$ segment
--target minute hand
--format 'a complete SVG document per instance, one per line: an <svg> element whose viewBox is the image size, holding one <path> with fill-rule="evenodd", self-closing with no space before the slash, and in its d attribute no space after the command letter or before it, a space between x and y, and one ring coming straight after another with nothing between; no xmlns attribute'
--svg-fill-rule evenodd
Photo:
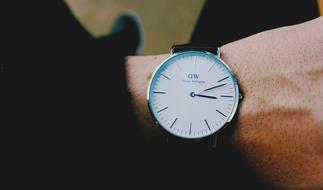
<svg viewBox="0 0 323 190"><path fill-rule="evenodd" d="M210 88L205 89L203 92L211 90L225 85L228 83L223 83L225 84L221 84Z"/></svg>

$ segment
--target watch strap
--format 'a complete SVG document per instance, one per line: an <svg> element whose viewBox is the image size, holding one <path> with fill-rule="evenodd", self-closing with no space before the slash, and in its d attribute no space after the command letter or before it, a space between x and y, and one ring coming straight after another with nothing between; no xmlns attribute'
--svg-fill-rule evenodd
<svg viewBox="0 0 323 190"><path fill-rule="evenodd" d="M185 51L195 50L200 51L205 51L218 55L220 52L218 47L206 46L196 46L188 44L183 44L181 45L173 45L171 49L171 53L175 53Z"/></svg>
<svg viewBox="0 0 323 190"><path fill-rule="evenodd" d="M176 150L183 151L187 151L206 150L211 150L216 147L217 141L217 135L211 135L207 137L199 139L186 139L180 138L170 134L169 133L166 137L166 142L168 146L171 146L171 148Z"/></svg>

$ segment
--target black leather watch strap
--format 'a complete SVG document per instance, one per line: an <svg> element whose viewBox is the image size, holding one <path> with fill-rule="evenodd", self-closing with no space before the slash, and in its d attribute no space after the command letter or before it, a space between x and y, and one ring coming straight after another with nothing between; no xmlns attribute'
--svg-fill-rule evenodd
<svg viewBox="0 0 323 190"><path fill-rule="evenodd" d="M217 47L207 46L196 46L188 44L183 44L181 45L173 45L171 51L172 53L176 53L179 52L192 50L205 51L215 54L218 54L218 49Z"/></svg>
<svg viewBox="0 0 323 190"><path fill-rule="evenodd" d="M174 136L169 134L168 136L167 134L166 141L167 145L171 147L173 149L183 151L202 150L211 150L216 147L217 141L217 136L215 135L211 135L211 136L200 139L195 139L197 140L191 139L185 139Z"/></svg>

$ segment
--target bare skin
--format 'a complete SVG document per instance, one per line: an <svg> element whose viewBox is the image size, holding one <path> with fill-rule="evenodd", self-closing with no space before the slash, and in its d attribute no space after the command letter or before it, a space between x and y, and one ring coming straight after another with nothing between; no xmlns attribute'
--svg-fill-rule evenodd
<svg viewBox="0 0 323 190"><path fill-rule="evenodd" d="M323 184L323 17L298 25L281 28L260 33L244 39L225 45L221 47L223 60L228 64L236 75L245 98L240 106L240 113L238 117L239 127L235 130L231 140L232 144L240 149L242 153L249 161L251 167L264 179L269 183L281 189L305 190L323 190ZM146 100L146 93L149 81L154 70L169 54L162 55L133 57L128 57L126 65L129 92L131 92L137 115L148 137L157 136L159 132L148 111Z"/></svg>

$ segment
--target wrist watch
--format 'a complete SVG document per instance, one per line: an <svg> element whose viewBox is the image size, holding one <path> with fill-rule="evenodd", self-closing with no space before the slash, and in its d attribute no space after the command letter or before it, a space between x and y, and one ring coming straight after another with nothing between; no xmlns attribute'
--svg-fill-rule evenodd
<svg viewBox="0 0 323 190"><path fill-rule="evenodd" d="M199 147L211 148L215 147L217 140L217 136L220 131L230 125L237 111L239 101L243 98L239 91L237 79L229 67L220 57L220 49L213 47L201 47L186 45L176 45L172 47L171 56L162 62L153 74L148 87L147 98L149 109L154 119L167 135L167 144L186 146L185 147Z"/></svg>

